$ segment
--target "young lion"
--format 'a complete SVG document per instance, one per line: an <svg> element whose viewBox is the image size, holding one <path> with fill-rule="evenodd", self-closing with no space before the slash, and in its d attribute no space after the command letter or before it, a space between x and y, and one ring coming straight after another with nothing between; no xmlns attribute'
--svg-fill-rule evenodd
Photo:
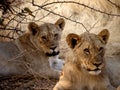
<svg viewBox="0 0 120 90"><path fill-rule="evenodd" d="M28 28L29 30L30 31L24 34L14 41L6 42L1 42L0 45L0 76L11 75L16 75L21 74L23 75L32 73L40 75L39 74L45 75L49 77L58 77L58 75L59 73L55 71L51 68L50 67L49 62L51 62L47 60L49 60L49 57L57 57L57 56L59 53L59 43L61 36L62 31L65 25L65 23L64 19L60 18L61 19L57 20L55 24L50 23L46 23L41 25L40 26L33 22L29 23ZM57 63L53 65L55 65L55 67L57 67ZM62 61L60 62L59 60L59 63L62 63Z"/></svg>
<svg viewBox="0 0 120 90"><path fill-rule="evenodd" d="M66 39L67 42L71 49L69 56L69 57L66 58L65 66L64 66L62 74L61 74L59 82L56 85L53 90L115 90L115 89L110 83L106 70L106 63L104 59L105 49L105 47L107 43L109 37L109 33L107 29L103 30L97 35L90 33L86 32L79 36L75 34L69 34Z"/></svg>

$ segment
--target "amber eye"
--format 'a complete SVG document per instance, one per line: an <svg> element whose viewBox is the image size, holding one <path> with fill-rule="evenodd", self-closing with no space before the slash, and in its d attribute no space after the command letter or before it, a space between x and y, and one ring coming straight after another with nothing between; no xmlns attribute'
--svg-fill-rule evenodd
<svg viewBox="0 0 120 90"><path fill-rule="evenodd" d="M90 52L88 48L85 48L84 51L84 53L89 54L90 54Z"/></svg>
<svg viewBox="0 0 120 90"><path fill-rule="evenodd" d="M55 34L54 37L57 38L58 38L58 34Z"/></svg>
<svg viewBox="0 0 120 90"><path fill-rule="evenodd" d="M105 48L101 47L100 46L99 51L103 51L104 49Z"/></svg>
<svg viewBox="0 0 120 90"><path fill-rule="evenodd" d="M47 36L45 36L40 37L44 40L48 39L45 37Z"/></svg>

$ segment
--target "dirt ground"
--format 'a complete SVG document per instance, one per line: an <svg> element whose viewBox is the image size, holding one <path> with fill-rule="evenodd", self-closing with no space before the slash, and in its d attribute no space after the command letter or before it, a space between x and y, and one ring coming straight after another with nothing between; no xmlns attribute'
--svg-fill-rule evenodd
<svg viewBox="0 0 120 90"><path fill-rule="evenodd" d="M49 78L51 79L41 77L37 78L35 78L35 77L31 75L32 76L14 76L4 77L0 77L0 90L52 90L52 89L56 83L57 81L57 79L55 79Z"/></svg>

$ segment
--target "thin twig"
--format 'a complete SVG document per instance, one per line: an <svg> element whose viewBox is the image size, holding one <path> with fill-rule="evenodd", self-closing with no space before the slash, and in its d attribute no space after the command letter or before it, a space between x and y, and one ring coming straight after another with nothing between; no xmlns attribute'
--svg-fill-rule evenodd
<svg viewBox="0 0 120 90"><path fill-rule="evenodd" d="M59 14L47 9L36 4L34 4L34 0L32 0L33 7L34 6L36 6L42 9L55 15L59 16L68 20L82 25L87 32L89 32L85 26L84 25L84 24L75 20L73 20L69 18Z"/></svg>
<svg viewBox="0 0 120 90"><path fill-rule="evenodd" d="M115 6L119 8L120 8L120 6L110 0L106 0Z"/></svg>
<svg viewBox="0 0 120 90"><path fill-rule="evenodd" d="M6 28L6 29L2 27L0 27L1 30L8 30L12 31L15 30L15 31L23 33L25 31L22 31L16 28Z"/></svg>
<svg viewBox="0 0 120 90"><path fill-rule="evenodd" d="M90 26L89 32L98 24L99 20L93 24L91 28Z"/></svg>
<svg viewBox="0 0 120 90"><path fill-rule="evenodd" d="M15 38L9 36L1 35L0 36L1 37L7 38L15 40Z"/></svg>
<svg viewBox="0 0 120 90"><path fill-rule="evenodd" d="M118 14L113 14L102 11L89 6L78 2L72 1L56 1L58 2L53 2L45 4L41 6L34 4L35 5L39 7L40 8L46 7L46 6L59 3L71 3L75 4L80 5L93 10L97 12L101 13L112 16L116 16L120 17L120 15ZM34 2L34 0L32 0L32 5ZM114 4L116 3L111 2ZM109 1L111 0L107 0ZM119 6L118 5L118 7L119 7Z"/></svg>

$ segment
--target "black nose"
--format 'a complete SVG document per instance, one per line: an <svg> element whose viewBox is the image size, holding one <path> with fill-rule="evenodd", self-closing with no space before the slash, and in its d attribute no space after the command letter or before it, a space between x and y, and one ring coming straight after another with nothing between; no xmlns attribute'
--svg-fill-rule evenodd
<svg viewBox="0 0 120 90"><path fill-rule="evenodd" d="M56 46L55 47L51 47L50 49L55 50Z"/></svg>
<svg viewBox="0 0 120 90"><path fill-rule="evenodd" d="M97 64L97 63L92 64L95 65L97 67L99 67L102 63Z"/></svg>

